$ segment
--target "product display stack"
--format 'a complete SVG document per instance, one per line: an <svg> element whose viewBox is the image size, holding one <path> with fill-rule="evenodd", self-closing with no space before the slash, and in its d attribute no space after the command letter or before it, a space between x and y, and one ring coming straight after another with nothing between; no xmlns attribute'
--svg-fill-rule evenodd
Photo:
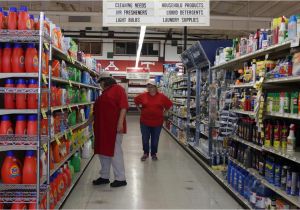
<svg viewBox="0 0 300 210"><path fill-rule="evenodd" d="M0 10L1 15L0 34L0 76L1 84L0 91L1 95L0 114L0 166L1 170L0 187L0 208L10 209L55 209L60 208L93 156L92 144L93 138L93 104L99 94L99 88L96 82L99 72L95 60L79 51L75 42L70 38L64 37L59 27L46 18L41 11L38 19L28 13L27 8L23 6L19 9L12 7L7 11Z"/></svg>

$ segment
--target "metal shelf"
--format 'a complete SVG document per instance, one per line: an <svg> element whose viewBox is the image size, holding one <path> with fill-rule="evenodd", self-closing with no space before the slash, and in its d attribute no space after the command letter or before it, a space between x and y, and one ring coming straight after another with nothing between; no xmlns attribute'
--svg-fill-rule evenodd
<svg viewBox="0 0 300 210"><path fill-rule="evenodd" d="M211 68L211 70L215 70L227 68L231 67L236 64L239 63L243 63L243 62L251 60L251 59L271 53L277 52L280 51L287 49L289 49L291 44L291 41L288 41L281 44L274 45L269 47L265 49L261 49L249 54L241 56L237 58L231 60L222 64L220 64Z"/></svg>
<svg viewBox="0 0 300 210"><path fill-rule="evenodd" d="M186 105L178 102L173 101L172 103L175 105L181 106L185 106Z"/></svg>
<svg viewBox="0 0 300 210"><path fill-rule="evenodd" d="M38 92L38 88L12 88L0 87L0 93L11 93L26 94L37 94ZM43 89L42 92L48 92L48 90L47 89Z"/></svg>
<svg viewBox="0 0 300 210"><path fill-rule="evenodd" d="M173 90L183 90L189 88L187 86L183 86L181 87L173 88Z"/></svg>
<svg viewBox="0 0 300 210"><path fill-rule="evenodd" d="M172 124L181 130L184 130L182 127L178 126L179 125L174 122L170 120L169 120L171 123Z"/></svg>
<svg viewBox="0 0 300 210"><path fill-rule="evenodd" d="M163 127L168 134L172 137L173 137L173 140L174 138L177 142L183 146L187 146L179 140L178 137L177 137L173 134L164 126Z"/></svg>
<svg viewBox="0 0 300 210"><path fill-rule="evenodd" d="M300 164L300 152L288 152L280 150L275 150L275 149L271 147L267 147L263 146L262 147L263 150L284 158L288 159L297 163Z"/></svg>
<svg viewBox="0 0 300 210"><path fill-rule="evenodd" d="M183 78L183 79L173 81L172 83L174 84L175 83L184 82L182 81L187 81L187 78Z"/></svg>
<svg viewBox="0 0 300 210"><path fill-rule="evenodd" d="M100 87L98 87L82 83L76 82L70 80L66 80L61 78L56 77L52 77L52 81L57 82L64 84L69 84L70 86L70 84L77 87L81 88L81 87L94 89L99 90L100 90Z"/></svg>
<svg viewBox="0 0 300 210"><path fill-rule="evenodd" d="M72 108L76 107L81 106L91 105L95 103L96 102L85 102L81 103L74 104L59 106L51 107L51 111L56 111L65 109Z"/></svg>
<svg viewBox="0 0 300 210"><path fill-rule="evenodd" d="M89 68L84 64L76 60L74 60L72 59L61 50L54 46L52 48L54 52L53 51L53 55L62 59L66 61L76 67L80 69L88 72L93 75L97 77L99 77L100 74L97 72L93 70L92 70Z"/></svg>
<svg viewBox="0 0 300 210"><path fill-rule="evenodd" d="M13 78L38 78L38 73L0 73L0 79Z"/></svg>
<svg viewBox="0 0 300 210"><path fill-rule="evenodd" d="M94 157L93 154L90 158L86 159L82 159L81 167L81 171L75 174L74 178L72 179L72 183L70 187L67 189L65 193L61 199L57 204L55 208L56 209L60 209L67 198L72 191L76 184L77 183L84 172L93 158Z"/></svg>
<svg viewBox="0 0 300 210"><path fill-rule="evenodd" d="M231 85L228 87L233 88L253 88L254 86L254 84L252 83L246 83L244 84L235 85Z"/></svg>
<svg viewBox="0 0 300 210"><path fill-rule="evenodd" d="M41 32L38 30L0 30L0 42L30 42L28 43L35 42L39 42L40 38L39 33ZM45 42L50 42L50 36L46 33L44 32L42 36Z"/></svg>
<svg viewBox="0 0 300 210"><path fill-rule="evenodd" d="M259 151L263 151L263 148L262 147L251 142L245 140L237 136L234 136L230 138L233 140L239 142L246 145Z"/></svg>
<svg viewBox="0 0 300 210"><path fill-rule="evenodd" d="M179 118L181 118L186 119L187 117L186 116L182 116L177 114L174 112L170 112L171 114Z"/></svg>
<svg viewBox="0 0 300 210"><path fill-rule="evenodd" d="M189 142L188 144L193 148L194 148L195 151L199 153L202 157L208 160L210 160L211 159L209 155L205 152L203 151L201 147L197 146L196 146L192 143Z"/></svg>
<svg viewBox="0 0 300 210"><path fill-rule="evenodd" d="M184 96L174 95L173 98L185 98L186 100L187 96Z"/></svg>
<svg viewBox="0 0 300 210"><path fill-rule="evenodd" d="M231 109L230 111L235 113L240 114L251 116L253 116L253 117L257 114L253 111L246 111L235 109Z"/></svg>
<svg viewBox="0 0 300 210"><path fill-rule="evenodd" d="M0 115L4 115L17 114L37 114L38 112L38 110L36 109L0 109Z"/></svg>
<svg viewBox="0 0 300 210"><path fill-rule="evenodd" d="M296 120L300 120L300 116L297 114L281 113L268 113L270 112L264 114L267 116L274 117L283 118Z"/></svg>
<svg viewBox="0 0 300 210"><path fill-rule="evenodd" d="M287 77L279 78L269 79L265 81L264 80L264 84L280 84L294 82L299 82L300 80L300 76L289 76L291 77Z"/></svg>

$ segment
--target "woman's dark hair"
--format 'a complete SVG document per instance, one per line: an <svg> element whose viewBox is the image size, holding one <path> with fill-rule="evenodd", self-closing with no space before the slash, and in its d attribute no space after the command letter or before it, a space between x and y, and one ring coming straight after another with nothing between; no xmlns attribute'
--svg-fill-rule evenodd
<svg viewBox="0 0 300 210"><path fill-rule="evenodd" d="M100 78L98 81L99 83L104 82L104 88L107 88L115 84L117 84L116 80L111 77L103 77L105 78Z"/></svg>

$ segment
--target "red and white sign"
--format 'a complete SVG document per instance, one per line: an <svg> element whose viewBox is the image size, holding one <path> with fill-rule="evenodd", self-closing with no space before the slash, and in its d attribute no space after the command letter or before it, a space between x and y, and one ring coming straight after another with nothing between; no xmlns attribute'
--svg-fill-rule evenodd
<svg viewBox="0 0 300 210"><path fill-rule="evenodd" d="M142 80L146 80L150 78L150 72L149 68L135 67L127 67L126 70L127 74L126 75L126 79L133 79Z"/></svg>
<svg viewBox="0 0 300 210"><path fill-rule="evenodd" d="M119 71L126 72L126 68L135 66L135 60L99 60L96 62L100 63L102 68L106 71L112 71L110 72ZM142 61L139 63L139 67L148 68L150 72L163 72L164 68L163 67L164 62L156 61Z"/></svg>

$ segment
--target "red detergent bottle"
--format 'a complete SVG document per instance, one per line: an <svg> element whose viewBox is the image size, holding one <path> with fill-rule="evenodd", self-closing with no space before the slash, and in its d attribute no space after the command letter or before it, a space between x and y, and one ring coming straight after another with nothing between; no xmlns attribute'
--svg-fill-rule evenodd
<svg viewBox="0 0 300 210"><path fill-rule="evenodd" d="M33 114L34 115L30 115L28 116L27 127L27 135L37 135L37 115Z"/></svg>
<svg viewBox="0 0 300 210"><path fill-rule="evenodd" d="M0 74L2 71L2 45L0 42ZM1 13L0 12L0 14L1 14ZM1 29L0 28L0 30L1 30Z"/></svg>
<svg viewBox="0 0 300 210"><path fill-rule="evenodd" d="M29 15L28 10L29 9L25 6L21 6L19 11L18 14L18 30L30 30L31 28L31 24Z"/></svg>
<svg viewBox="0 0 300 210"><path fill-rule="evenodd" d="M62 198L65 192L65 184L63 176L63 172L62 174L61 170L59 170L58 173L57 177L58 181L58 194L60 199Z"/></svg>
<svg viewBox="0 0 300 210"><path fill-rule="evenodd" d="M29 16L30 20L31 30L35 30L35 24L34 19L34 15L30 14Z"/></svg>
<svg viewBox="0 0 300 210"><path fill-rule="evenodd" d="M4 96L4 108L7 109L15 109L16 107L15 94L11 93L5 93ZM8 88L13 88L15 87L14 80L12 79L6 79L5 82L5 87Z"/></svg>
<svg viewBox="0 0 300 210"><path fill-rule="evenodd" d="M12 49L12 47L10 43L5 43L4 47L2 51L2 73L10 73L12 71L11 66Z"/></svg>
<svg viewBox="0 0 300 210"><path fill-rule="evenodd" d="M3 8L1 6L0 9L0 30L5 29L5 17L3 12Z"/></svg>
<svg viewBox="0 0 300 210"><path fill-rule="evenodd" d="M38 72L38 54L37 49L36 49L34 44L33 43L29 43L28 45L27 43L27 48L25 54L25 66L26 72L29 72L34 73Z"/></svg>
<svg viewBox="0 0 300 210"><path fill-rule="evenodd" d="M57 202L57 191L56 186L54 180L54 176L51 176L50 179L50 201L49 199L50 205L50 209L54 209Z"/></svg>
<svg viewBox="0 0 300 210"><path fill-rule="evenodd" d="M11 207L12 210L27 210L27 205L25 203L21 203L17 202L19 203L13 203Z"/></svg>
<svg viewBox="0 0 300 210"><path fill-rule="evenodd" d="M21 73L25 72L25 62L24 51L22 45L19 43L15 43L12 51L11 62L11 71L15 73Z"/></svg>
<svg viewBox="0 0 300 210"><path fill-rule="evenodd" d="M28 94L27 97L27 108L30 109L37 109L38 107L38 98L37 94ZM38 88L38 81L35 79L30 79L29 81L28 88Z"/></svg>
<svg viewBox="0 0 300 210"><path fill-rule="evenodd" d="M27 98L26 94L16 94L16 109L27 109ZM18 88L22 89L27 88L26 82L25 80L20 78L20 79L17 80L16 88Z"/></svg>
<svg viewBox="0 0 300 210"><path fill-rule="evenodd" d="M1 168L1 178L3 183L6 184L21 184L22 179L22 175L21 170L22 172L22 167L20 161L15 157L13 152L12 151L8 151L5 158Z"/></svg>
<svg viewBox="0 0 300 210"><path fill-rule="evenodd" d="M7 11L3 11L4 19L4 29L7 29L8 25L8 12Z"/></svg>
<svg viewBox="0 0 300 210"><path fill-rule="evenodd" d="M24 115L17 115L16 119L15 134L16 135L24 135L26 134L27 124L26 116Z"/></svg>
<svg viewBox="0 0 300 210"><path fill-rule="evenodd" d="M0 130L0 134L5 135L9 134L13 134L13 130L10 116L8 115L2 115L1 119Z"/></svg>
<svg viewBox="0 0 300 210"><path fill-rule="evenodd" d="M15 7L11 7L9 8L8 19L8 29L11 30L17 30L18 18L17 12L17 8Z"/></svg>
<svg viewBox="0 0 300 210"><path fill-rule="evenodd" d="M36 184L37 182L37 176L36 178L37 172L37 159L34 151L30 150L29 149L26 153L24 161L22 177L22 183L25 184ZM42 173L42 164L40 164L40 176Z"/></svg>

